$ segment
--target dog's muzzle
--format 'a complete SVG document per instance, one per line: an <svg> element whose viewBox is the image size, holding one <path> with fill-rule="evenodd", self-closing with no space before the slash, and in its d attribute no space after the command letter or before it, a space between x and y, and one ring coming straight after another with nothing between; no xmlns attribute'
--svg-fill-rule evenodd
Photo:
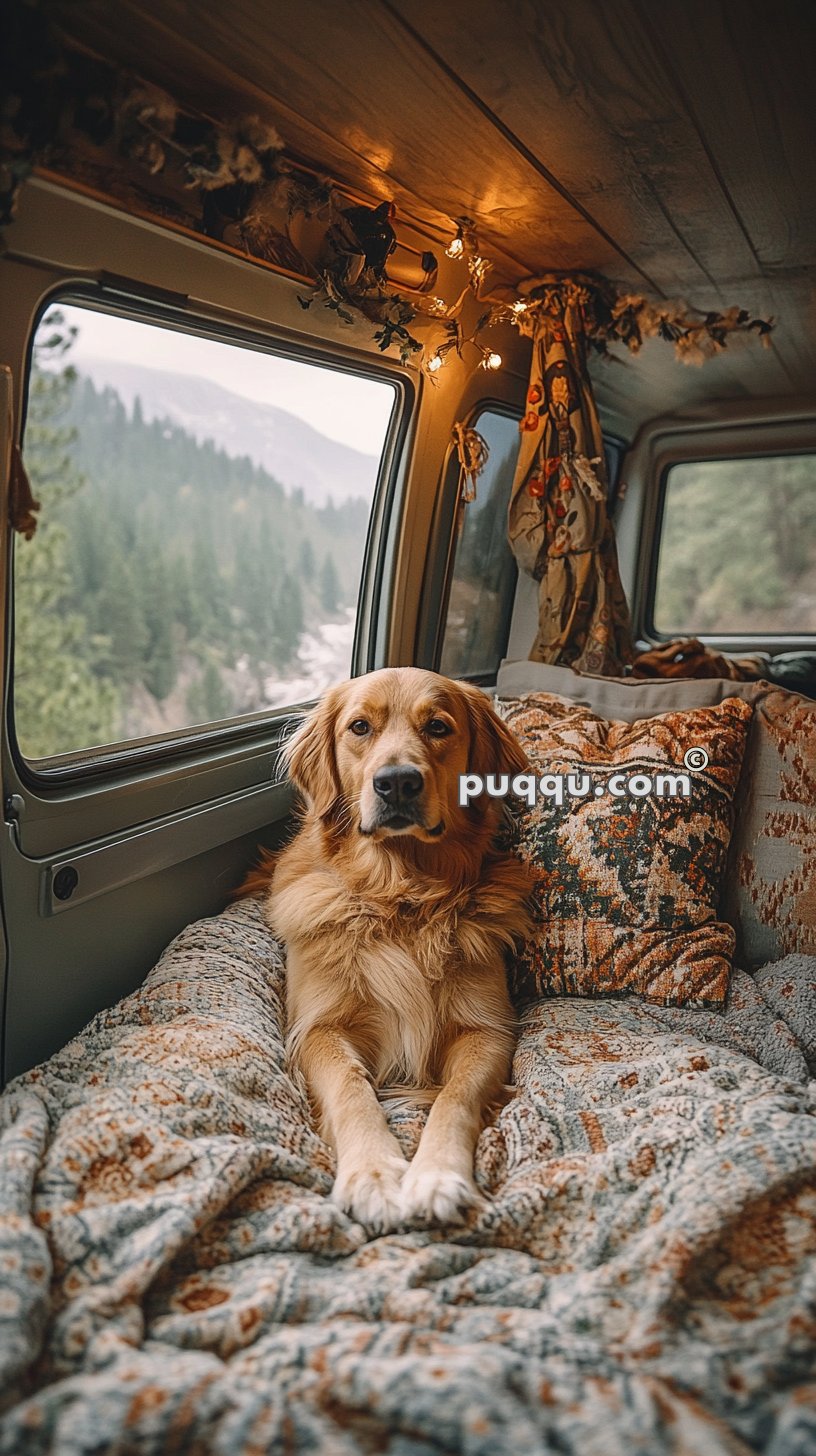
<svg viewBox="0 0 816 1456"><path fill-rule="evenodd" d="M422 771L414 765L385 765L374 774L372 781L376 802L376 809L371 823L360 831L368 835L381 830L400 833L415 827L423 830L432 835L442 832L442 824L437 828L430 828L426 825L423 800L425 783Z"/></svg>
<svg viewBox="0 0 816 1456"><path fill-rule="evenodd" d="M377 771L372 781L377 800L377 827L389 828L398 830L407 828L412 825L423 825L424 817L421 811L421 801L424 788L424 778L420 769L412 765L388 765Z"/></svg>

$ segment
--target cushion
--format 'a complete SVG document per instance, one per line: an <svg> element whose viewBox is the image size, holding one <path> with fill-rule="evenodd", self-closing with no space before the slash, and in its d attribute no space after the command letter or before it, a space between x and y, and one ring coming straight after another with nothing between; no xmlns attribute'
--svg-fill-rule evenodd
<svg viewBox="0 0 816 1456"><path fill-rule="evenodd" d="M723 885L720 913L736 929L736 962L748 971L793 952L816 955L816 703L795 693L763 681L741 683L723 679L654 681L604 678L574 673L570 668L525 661L503 663L498 676L499 697L515 697L534 692L548 692L587 707L602 717L633 722L673 709L702 707L734 696L754 705L742 775L735 801L735 823Z"/></svg>
<svg viewBox="0 0 816 1456"><path fill-rule="evenodd" d="M520 697L537 692L555 694L585 706L601 717L631 722L672 710L714 705L730 697L737 697L752 703L768 685L764 683L742 682L726 679L665 679L643 680L630 677L609 678L577 673L567 667L528 661L505 661L499 669L496 691L500 698Z"/></svg>
<svg viewBox="0 0 816 1456"><path fill-rule="evenodd" d="M731 833L733 796L739 777L752 708L736 696L706 707L666 713L630 724L601 718L584 707L544 692L499 701L499 711L519 738L538 775L586 775L582 797L551 794L530 804L516 798L517 851L534 869L533 908L538 928L513 964L511 991L517 1001L545 993L593 996L633 992L660 1004L722 1006L726 996L735 937L732 927L717 920L720 884ZM644 792L644 776L687 774L689 794ZM703 768L684 769L684 757L690 750L708 755ZM624 795L614 796L610 775L623 775L613 783Z"/></svg>
<svg viewBox="0 0 816 1456"><path fill-rule="evenodd" d="M750 970L794 952L816 955L816 703L784 689L760 683L750 730L722 904L723 913L737 929L737 954L740 965Z"/></svg>

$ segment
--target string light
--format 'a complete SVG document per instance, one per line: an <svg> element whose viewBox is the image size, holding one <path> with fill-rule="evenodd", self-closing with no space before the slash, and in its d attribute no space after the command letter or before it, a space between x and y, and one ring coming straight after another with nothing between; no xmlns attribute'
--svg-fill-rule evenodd
<svg viewBox="0 0 816 1456"><path fill-rule="evenodd" d="M492 307L480 317L472 334L465 336L459 315L467 295L478 295L478 289L491 265L477 250L474 225L470 218L455 218L456 233L446 249L446 255L452 259L463 258L467 262L468 280L455 303L447 304L440 296L429 299L424 310L428 315L444 321L445 339L437 345L433 355L422 367L431 378L435 378L452 351L462 360L464 347L469 344L478 354L478 366L493 373L502 367L503 360L500 353L477 342L477 337L483 329L508 318L509 311L506 305Z"/></svg>
<svg viewBox="0 0 816 1456"><path fill-rule="evenodd" d="M474 224L472 219L468 217L455 218L456 230L455 235L445 250L446 256L455 260L460 260L464 257L467 242L470 246L471 251L473 251L473 239L472 235Z"/></svg>

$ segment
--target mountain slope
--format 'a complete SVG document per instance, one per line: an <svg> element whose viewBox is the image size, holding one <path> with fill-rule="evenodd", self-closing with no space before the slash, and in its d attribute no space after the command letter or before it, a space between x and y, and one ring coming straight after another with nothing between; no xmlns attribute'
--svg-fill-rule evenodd
<svg viewBox="0 0 816 1456"><path fill-rule="evenodd" d="M360 495L371 501L376 483L378 458L331 440L287 410L246 399L207 379L135 364L83 357L78 366L98 387L113 387L130 412L138 394L145 419L168 418L199 442L209 440L233 457L247 456L270 473L289 490L301 488L307 501L321 507L332 497L336 503Z"/></svg>

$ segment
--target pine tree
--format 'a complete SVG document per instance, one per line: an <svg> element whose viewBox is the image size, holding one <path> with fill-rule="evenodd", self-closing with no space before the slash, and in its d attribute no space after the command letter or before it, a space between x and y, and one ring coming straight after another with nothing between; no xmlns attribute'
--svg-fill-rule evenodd
<svg viewBox="0 0 816 1456"><path fill-rule="evenodd" d="M17 543L15 553L14 715L18 740L25 757L38 758L115 741L119 716L119 698L114 686L99 679L92 668L95 657L101 659L107 645L104 639L90 638L85 617L67 605L72 595L67 534L56 522L40 524L35 542ZM40 490L32 469L32 483L36 492Z"/></svg>
<svg viewBox="0 0 816 1456"><path fill-rule="evenodd" d="M75 384L74 370L62 364L73 340L58 310L51 310L44 322L51 332L37 340L31 374L24 451L33 490L42 503L40 524L33 541L16 543L14 569L15 604L14 673L13 689L16 732L23 752L34 759L111 741L115 736L119 713L118 695L112 684L101 681L95 670L108 643L93 636L76 598L70 537L60 519L73 497L83 490L85 481L73 464L74 433L64 422Z"/></svg>
<svg viewBox="0 0 816 1456"><path fill-rule="evenodd" d="M198 679L191 685L187 695L187 706L191 724L216 722L228 716L232 706L229 692L214 661L209 661Z"/></svg>
<svg viewBox="0 0 816 1456"><path fill-rule="evenodd" d="M166 698L174 687L178 670L176 646L176 625L172 608L172 595L167 562L158 542L147 548L144 568L141 574L143 611L148 635L143 676L144 685L160 701Z"/></svg>
<svg viewBox="0 0 816 1456"><path fill-rule="evenodd" d="M150 653L150 634L145 617L142 593L139 586L137 570L119 547L113 547L108 557L108 572L97 598L103 620L106 625L109 644L108 673L120 683L129 685L144 680Z"/></svg>
<svg viewBox="0 0 816 1456"><path fill-rule="evenodd" d="M172 562L172 578L174 585L174 594L176 602L176 619L182 628L188 645L197 634L199 625L196 616L190 567L187 557L179 552Z"/></svg>
<svg viewBox="0 0 816 1456"><path fill-rule="evenodd" d="M320 601L324 611L329 614L333 614L338 610L340 599L340 584L333 556L327 552L321 568L319 582Z"/></svg>
<svg viewBox="0 0 816 1456"><path fill-rule="evenodd" d="M299 582L287 571L282 578L276 609L276 638L278 667L286 667L294 656L304 629L304 615L302 594Z"/></svg>
<svg viewBox="0 0 816 1456"><path fill-rule="evenodd" d="M112 727L94 729L91 737L110 736L118 722L138 723L138 701L144 688L161 699L193 658L201 680L210 660L218 671L245 660L260 684L295 660L303 632L333 614L356 591L369 507L363 501L347 501L319 510L306 501L302 491L289 492L262 468L200 441L169 420L146 420L142 400L126 409L116 391L83 378L66 388L59 424L65 438L42 466L55 488L64 492L55 506L38 476L36 490L48 503L36 541L18 547L18 557L28 565L51 544L43 587L50 603L58 586L61 627L77 628L71 648L50 623L51 640L62 644L72 669L83 663L91 688L102 690L117 707ZM27 445L32 447L38 421L33 399L41 385L35 368ZM48 643L39 641L31 661L48 661ZM47 683L33 717L47 714ZM85 482L72 493L70 480L81 473ZM27 685L21 680L18 696L24 710ZM53 391L56 371L51 365L46 382ZM64 533L56 561L56 526ZM215 705L215 684L210 673L207 688Z"/></svg>
<svg viewBox="0 0 816 1456"><path fill-rule="evenodd" d="M191 571L191 588L194 615L199 624L199 636L206 644L228 647L232 640L231 605L211 537L199 529L194 538Z"/></svg>
<svg viewBox="0 0 816 1456"><path fill-rule="evenodd" d="M316 571L316 561L313 547L309 537L304 537L301 543L298 558L298 567L301 579L306 586L312 588Z"/></svg>

